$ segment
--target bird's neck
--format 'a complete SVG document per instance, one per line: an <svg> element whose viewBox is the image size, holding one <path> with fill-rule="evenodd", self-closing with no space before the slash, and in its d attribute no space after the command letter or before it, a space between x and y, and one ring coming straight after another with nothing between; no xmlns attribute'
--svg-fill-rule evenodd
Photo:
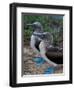
<svg viewBox="0 0 74 90"><path fill-rule="evenodd" d="M38 28L37 28L33 31L36 33L43 33L43 30Z"/></svg>
<svg viewBox="0 0 74 90"><path fill-rule="evenodd" d="M43 33L35 31L34 30L33 34L37 35L35 34L40 35Z"/></svg>

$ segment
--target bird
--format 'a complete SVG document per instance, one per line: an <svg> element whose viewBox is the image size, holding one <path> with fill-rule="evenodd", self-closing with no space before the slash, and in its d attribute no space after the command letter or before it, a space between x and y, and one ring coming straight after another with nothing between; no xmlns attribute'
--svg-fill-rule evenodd
<svg viewBox="0 0 74 90"><path fill-rule="evenodd" d="M32 26L33 32L31 36L30 45L33 50L36 54L36 56L40 56L40 52L39 45L42 39L38 38L41 37L42 37L43 31L43 27L40 22L35 22L31 24L27 24L27 26Z"/></svg>
<svg viewBox="0 0 74 90"><path fill-rule="evenodd" d="M46 41L42 40L39 46L41 55L46 61L54 66L59 66L57 65L63 64L63 59L62 48L60 49L59 47L55 47L46 45Z"/></svg>
<svg viewBox="0 0 74 90"><path fill-rule="evenodd" d="M53 35L52 34L48 32L44 32L42 24L39 22L35 22L31 24L26 24L32 26L33 30L33 32L31 36L30 45L33 50L39 55L41 55L42 59L43 57L44 59L45 60L50 64L54 66L56 66L62 64L63 64L63 52L62 54L63 49L58 47L59 46L54 47L53 44Z"/></svg>

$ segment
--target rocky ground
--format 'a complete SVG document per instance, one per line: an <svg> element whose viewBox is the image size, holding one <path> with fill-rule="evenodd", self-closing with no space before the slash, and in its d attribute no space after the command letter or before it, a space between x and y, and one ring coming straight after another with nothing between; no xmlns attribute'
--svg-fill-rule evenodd
<svg viewBox="0 0 74 90"><path fill-rule="evenodd" d="M50 66L52 65L47 63L47 62L42 63L44 64L39 65L35 62L33 60L35 56L36 55L33 51L29 46L25 46L23 50L23 54L22 67L22 75L35 75L39 74L37 75L42 74L46 74L44 73L47 68L52 67L54 66ZM52 73L62 73L63 71L63 66L61 65L57 67L54 67L54 72ZM25 49L25 47L26 47L26 48Z"/></svg>

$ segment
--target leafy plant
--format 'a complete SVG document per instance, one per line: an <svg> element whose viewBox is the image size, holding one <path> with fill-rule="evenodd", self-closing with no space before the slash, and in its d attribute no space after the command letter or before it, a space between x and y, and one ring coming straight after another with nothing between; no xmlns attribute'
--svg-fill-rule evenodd
<svg viewBox="0 0 74 90"><path fill-rule="evenodd" d="M24 32L23 34L24 36L24 40L25 42L29 42L30 40L30 38L33 32L32 27L25 28L26 26L26 24L30 24L34 22L38 22L37 21L41 23L43 26L43 28L45 32L49 32L53 34L54 41L54 45L58 45L59 39L62 38L63 35L60 36L59 33L61 30L63 32L63 16L55 15L28 15L22 14L22 20L23 26L22 27L24 28L22 28ZM61 28L60 29L60 27L61 27ZM59 31L59 32L58 33L58 31ZM62 33L62 34L63 34L64 33Z"/></svg>

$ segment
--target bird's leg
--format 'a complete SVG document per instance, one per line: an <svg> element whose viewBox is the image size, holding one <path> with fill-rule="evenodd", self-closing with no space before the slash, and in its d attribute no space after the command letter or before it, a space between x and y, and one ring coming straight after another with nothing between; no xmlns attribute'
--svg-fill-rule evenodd
<svg viewBox="0 0 74 90"><path fill-rule="evenodd" d="M57 64L53 62L49 59L46 57L45 52L46 54L45 45L43 41L42 41L39 46L40 50L40 53L43 58L50 64L53 66L57 66Z"/></svg>
<svg viewBox="0 0 74 90"><path fill-rule="evenodd" d="M40 52L38 50L33 47L33 50L35 53L36 54L35 57L41 57Z"/></svg>

